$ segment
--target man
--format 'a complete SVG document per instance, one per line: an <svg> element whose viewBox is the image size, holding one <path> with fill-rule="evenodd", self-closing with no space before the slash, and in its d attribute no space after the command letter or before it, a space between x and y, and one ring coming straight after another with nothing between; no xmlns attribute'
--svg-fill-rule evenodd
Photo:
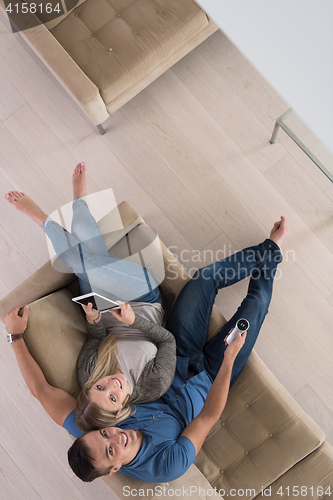
<svg viewBox="0 0 333 500"><path fill-rule="evenodd" d="M156 402L137 406L135 414L117 426L90 432L77 439L68 453L69 463L76 474L84 481L90 481L102 475L115 473L121 468L123 473L132 477L152 482L170 481L182 475L194 461L209 431L221 415L227 400L229 389L243 368L252 350L269 307L277 264L282 260L280 248L287 231L286 219L282 216L280 221L275 223L269 238L259 245L245 249L227 258L198 270L179 295L168 320L167 328L176 336L178 358L175 378L169 391ZM84 433L76 427L74 412L75 400L66 393L49 385L38 366L29 355L23 340L18 340L13 345L22 373L30 390L40 401L51 417L76 437ZM247 295L234 315L211 341L206 344L209 320L216 294L219 289L237 282L251 275ZM18 315L18 308L14 308L4 319L9 333L20 333L25 330L27 319L27 308L20 319ZM247 333L240 335L226 348L224 339L240 318L246 318L250 325ZM195 375L191 379L187 378L188 371Z"/></svg>

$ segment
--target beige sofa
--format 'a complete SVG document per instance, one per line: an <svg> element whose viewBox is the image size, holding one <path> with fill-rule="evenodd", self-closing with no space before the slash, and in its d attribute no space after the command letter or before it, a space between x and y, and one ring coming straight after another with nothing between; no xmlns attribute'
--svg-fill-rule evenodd
<svg viewBox="0 0 333 500"><path fill-rule="evenodd" d="M118 473L103 479L110 488L121 498L130 498L144 494L145 498L187 498L198 499L215 497L214 488L225 499L232 497L248 499L269 497L275 499L298 497L310 499L330 499L329 491L333 496L333 448L324 441L324 433L298 405L266 367L257 354L253 351L245 368L231 389L226 407L219 421L210 432L195 462L184 476L168 484L157 485L135 480ZM85 340L85 320L80 308L69 299L77 292L77 282L72 274L64 274L54 271L50 261L0 302L1 320L14 305L30 303L30 313L26 342L31 352L42 368L50 383L76 395L78 391L76 375L76 359ZM146 244L142 239L143 220L131 205L124 202L100 220L99 225L112 255L127 257L129 247L134 254ZM189 278L175 258L162 244L163 258L166 271L165 282L178 295L181 289ZM225 321L219 311L214 307L210 323L209 338L216 334ZM119 213L125 230L119 231ZM112 232L116 220L118 231ZM156 265L158 257L150 259Z"/></svg>
<svg viewBox="0 0 333 500"><path fill-rule="evenodd" d="M50 71L95 126L99 125L113 113L204 40L218 28L193 0L82 0L70 3L76 6L54 19L54 14L40 16L41 22L34 14L26 13L19 19L13 15L12 22L17 24L22 38Z"/></svg>

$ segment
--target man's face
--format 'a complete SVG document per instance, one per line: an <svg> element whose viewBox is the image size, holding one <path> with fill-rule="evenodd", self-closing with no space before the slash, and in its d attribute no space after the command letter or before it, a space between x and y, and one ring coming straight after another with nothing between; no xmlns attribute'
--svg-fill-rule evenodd
<svg viewBox="0 0 333 500"><path fill-rule="evenodd" d="M109 474L117 472L121 466L130 463L135 457L141 448L142 440L142 435L141 431L125 430L115 427L110 427L97 431L93 431L84 435L83 439L89 450L89 454L93 460L92 463L97 469L105 469L113 467Z"/></svg>

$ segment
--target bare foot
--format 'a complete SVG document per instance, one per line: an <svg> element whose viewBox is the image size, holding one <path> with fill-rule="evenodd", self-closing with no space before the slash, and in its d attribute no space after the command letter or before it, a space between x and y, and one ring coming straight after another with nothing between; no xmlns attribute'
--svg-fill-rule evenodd
<svg viewBox="0 0 333 500"><path fill-rule="evenodd" d="M287 233L288 229L286 221L286 218L283 216L281 216L281 220L275 223L271 231L270 235L270 239L272 240L281 248L282 243Z"/></svg>
<svg viewBox="0 0 333 500"><path fill-rule="evenodd" d="M41 209L29 196L22 192L15 191L11 191L5 195L6 200L15 208L24 213L34 221L41 227L44 220L46 220L48 216Z"/></svg>
<svg viewBox="0 0 333 500"><path fill-rule="evenodd" d="M82 197L86 195L87 173L87 168L84 162L81 162L75 167L72 179L73 189L73 200L77 197Z"/></svg>

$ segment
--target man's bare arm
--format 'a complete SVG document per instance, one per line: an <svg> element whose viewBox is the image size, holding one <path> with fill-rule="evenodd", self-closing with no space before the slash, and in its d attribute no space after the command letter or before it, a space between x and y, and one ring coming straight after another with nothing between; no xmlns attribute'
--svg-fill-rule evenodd
<svg viewBox="0 0 333 500"><path fill-rule="evenodd" d="M212 427L220 417L226 404L228 396L232 371L233 366L236 356L244 344L246 336L246 332L242 335L239 333L237 337L227 348L225 352L223 361L219 371L209 391L204 405L201 411L196 418L192 420L182 433L182 436L186 436L194 444L197 455L200 450L204 441Z"/></svg>
<svg viewBox="0 0 333 500"><path fill-rule="evenodd" d="M15 341L12 345L22 375L32 395L38 399L51 418L58 424L62 426L66 418L76 406L76 399L64 391L50 385L47 381L41 369L30 353L23 338ZM27 327L28 315L28 306L24 306L22 318L17 314L23 306L16 306L5 316L5 322L8 333L23 333Z"/></svg>

